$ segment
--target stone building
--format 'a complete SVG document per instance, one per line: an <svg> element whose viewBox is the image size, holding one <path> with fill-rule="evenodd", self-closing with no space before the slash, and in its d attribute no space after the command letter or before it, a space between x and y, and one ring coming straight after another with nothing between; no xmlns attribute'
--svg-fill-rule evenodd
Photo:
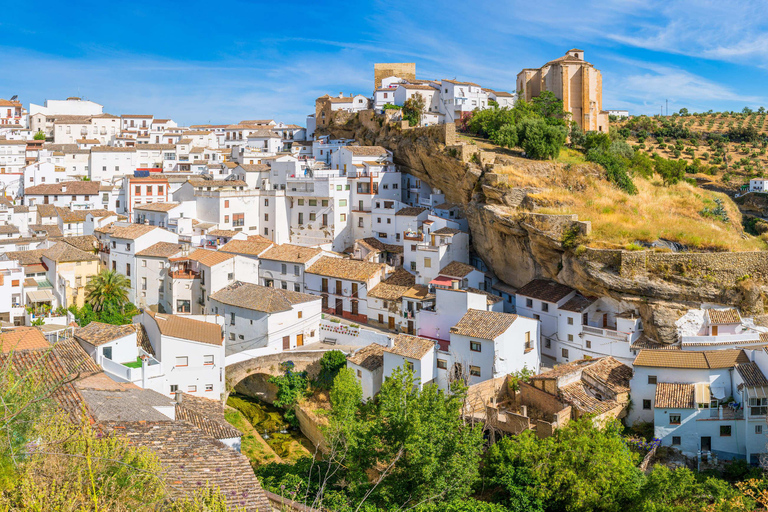
<svg viewBox="0 0 768 512"><path fill-rule="evenodd" d="M517 76L517 87L520 97L528 101L546 91L550 91L563 101L565 111L572 113L572 119L585 131L597 131L608 132L609 118L608 113L602 110L602 74L592 64L585 61L583 50L571 49L564 56L554 60L537 69L523 69Z"/></svg>

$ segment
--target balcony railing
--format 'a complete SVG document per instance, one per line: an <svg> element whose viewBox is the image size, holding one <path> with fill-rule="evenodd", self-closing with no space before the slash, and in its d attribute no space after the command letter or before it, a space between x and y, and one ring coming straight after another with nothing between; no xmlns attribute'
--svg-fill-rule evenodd
<svg viewBox="0 0 768 512"><path fill-rule="evenodd" d="M740 334L731 334L712 336L682 336L681 339L683 345L690 344L727 344L741 342L747 342L752 341L756 342L760 341L759 333L755 332L754 333Z"/></svg>
<svg viewBox="0 0 768 512"><path fill-rule="evenodd" d="M603 337L617 340L622 341L631 342L632 333L627 333L609 329L599 328L594 327L590 326L582 326L583 333L585 333Z"/></svg>
<svg viewBox="0 0 768 512"><path fill-rule="evenodd" d="M171 278L176 279L194 279L199 277L199 272L188 270L177 270L170 273Z"/></svg>

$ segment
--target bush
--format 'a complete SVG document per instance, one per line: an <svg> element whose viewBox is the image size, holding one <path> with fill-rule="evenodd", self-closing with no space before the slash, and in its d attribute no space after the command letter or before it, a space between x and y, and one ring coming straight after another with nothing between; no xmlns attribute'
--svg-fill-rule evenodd
<svg viewBox="0 0 768 512"><path fill-rule="evenodd" d="M346 367L346 357L344 353L338 350L332 350L323 354L320 363L321 370L320 371L315 385L319 388L324 389L330 389L336 376L342 368Z"/></svg>
<svg viewBox="0 0 768 512"><path fill-rule="evenodd" d="M565 142L567 134L565 127L549 125L545 120L528 118L521 121L518 125L518 139L520 145L528 157L541 160L554 158L558 156Z"/></svg>

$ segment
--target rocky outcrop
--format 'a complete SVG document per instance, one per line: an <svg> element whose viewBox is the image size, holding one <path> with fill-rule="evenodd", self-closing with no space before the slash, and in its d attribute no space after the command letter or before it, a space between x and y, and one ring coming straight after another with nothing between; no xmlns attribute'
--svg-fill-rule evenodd
<svg viewBox="0 0 768 512"><path fill-rule="evenodd" d="M400 124L394 125L368 111L334 122L329 131L332 136L354 138L362 144L383 146L393 151L394 161L403 170L441 190L449 201L463 205L469 223L474 250L503 282L517 288L537 277L549 278L577 289L586 295L607 296L636 306L641 316L648 336L662 342L674 342L676 338L675 322L686 310L697 307L703 302L738 305L745 314L762 314L768 276L768 252L702 254L592 249L578 245L579 236L589 235L589 222L581 222L572 215L544 215L531 213L535 206L530 194L537 192L536 187L510 187L501 175L493 173L493 164L482 168L476 163L463 161L457 152L448 147L458 143L451 127L405 128ZM554 172L559 164L551 162L533 162L517 163L512 159L497 159L496 165L524 165L523 173L533 176ZM574 175L573 192L578 194L578 174L600 173L599 167L585 166L565 173Z"/></svg>

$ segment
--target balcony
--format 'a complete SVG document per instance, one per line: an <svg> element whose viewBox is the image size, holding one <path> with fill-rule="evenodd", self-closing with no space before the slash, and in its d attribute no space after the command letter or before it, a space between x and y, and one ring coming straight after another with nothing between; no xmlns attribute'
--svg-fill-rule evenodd
<svg viewBox="0 0 768 512"><path fill-rule="evenodd" d="M714 336L681 336L682 345L692 345L692 346L729 344L751 342L760 342L759 333L755 332L744 334L730 334Z"/></svg>
<svg viewBox="0 0 768 512"><path fill-rule="evenodd" d="M199 278L199 272L194 271L190 270L177 270L170 272L171 279L195 279Z"/></svg>
<svg viewBox="0 0 768 512"><path fill-rule="evenodd" d="M638 333L627 333L605 328L600 328L584 325L582 328L582 337L585 334L589 334L619 341L631 342L633 338L633 335Z"/></svg>

